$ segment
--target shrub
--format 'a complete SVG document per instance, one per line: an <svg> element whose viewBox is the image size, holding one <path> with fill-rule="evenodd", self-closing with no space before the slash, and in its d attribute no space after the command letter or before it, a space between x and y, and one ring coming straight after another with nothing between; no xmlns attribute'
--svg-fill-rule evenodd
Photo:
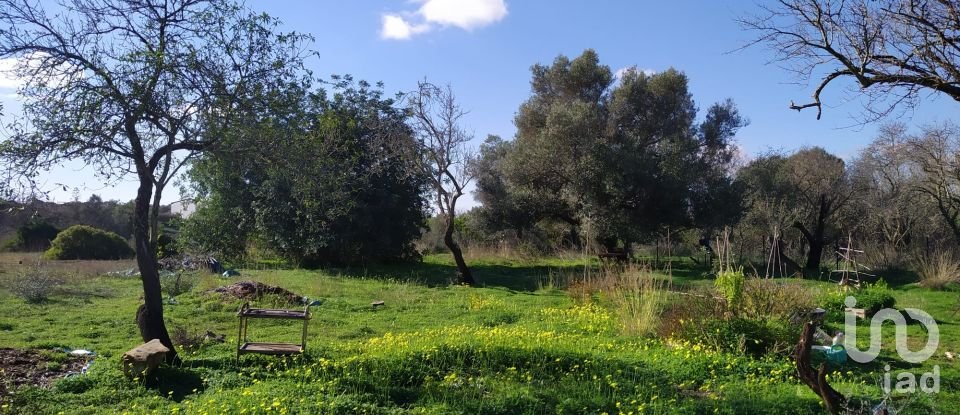
<svg viewBox="0 0 960 415"><path fill-rule="evenodd" d="M75 225L59 233L53 241L49 250L44 254L46 258L58 260L72 260L76 259L91 260L111 260L132 258L135 254L133 250L122 237L114 233L83 225Z"/></svg>
<svg viewBox="0 0 960 415"><path fill-rule="evenodd" d="M805 312L813 309L817 306L816 299L809 286L805 286L799 283L787 280L763 279L755 278L746 280L743 289L743 300L742 315L755 319L768 318L787 320L798 312Z"/></svg>
<svg viewBox="0 0 960 415"><path fill-rule="evenodd" d="M567 286L567 292L579 305L590 305L598 298L607 304L618 319L624 332L631 335L646 335L654 333L659 329L663 312L666 307L669 293L670 282L656 277L647 269L630 263L624 267L614 266L607 267L561 284ZM554 279L560 280L567 279L566 275Z"/></svg>
<svg viewBox="0 0 960 415"><path fill-rule="evenodd" d="M49 296L62 284L62 280L54 275L50 272L38 266L34 268L20 271L17 275L10 280L8 289L15 295L29 303L41 303L49 299Z"/></svg>
<svg viewBox="0 0 960 415"><path fill-rule="evenodd" d="M825 310L843 313L846 307L845 301L847 296L853 296L856 300L856 307L864 309L867 315L872 315L884 308L892 308L896 305L896 300L886 283L882 280L872 284L865 284L863 288L855 291L835 291L822 300Z"/></svg>
<svg viewBox="0 0 960 415"><path fill-rule="evenodd" d="M2 248L3 251L15 252L26 251L41 251L47 249L50 245L52 240L56 237L59 232L57 228L42 220L32 220L17 229L15 236L6 242Z"/></svg>
<svg viewBox="0 0 960 415"><path fill-rule="evenodd" d="M718 273L715 283L715 286L722 297L725 299L730 310L738 310L741 304L743 297L743 288L745 281L745 277L742 267L737 269L726 269Z"/></svg>
<svg viewBox="0 0 960 415"><path fill-rule="evenodd" d="M943 251L934 254L928 257L924 257L919 260L916 267L920 277L920 284L925 287L940 290L945 289L949 284L953 283L960 282L960 261L954 255L947 251Z"/></svg>
<svg viewBox="0 0 960 415"><path fill-rule="evenodd" d="M198 349L202 346L205 339L204 335L198 332L194 332L186 327L178 325L173 328L171 335L171 341L176 345L181 347L185 350L189 351Z"/></svg>
<svg viewBox="0 0 960 415"><path fill-rule="evenodd" d="M771 354L783 354L788 353L799 338L800 328L778 319L757 319L736 317L728 319L702 319L684 320L678 333L680 338L695 344L699 343L718 351L740 354L747 353L756 357Z"/></svg>
<svg viewBox="0 0 960 415"><path fill-rule="evenodd" d="M194 273L174 272L163 271L160 276L160 283L165 293L172 297L175 297L181 294L189 292L193 288L197 281L197 277Z"/></svg>

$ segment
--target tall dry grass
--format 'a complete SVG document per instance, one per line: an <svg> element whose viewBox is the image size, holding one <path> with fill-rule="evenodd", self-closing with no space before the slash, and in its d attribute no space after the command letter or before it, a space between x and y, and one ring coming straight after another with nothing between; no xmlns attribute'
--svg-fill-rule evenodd
<svg viewBox="0 0 960 415"><path fill-rule="evenodd" d="M618 318L625 334L643 336L655 334L661 325L661 316L668 302L672 285L670 279L655 274L647 267L631 264L605 266L598 269L586 269L581 276L568 276L566 290L575 302L582 303L597 301L607 305ZM557 277L553 282L560 283L561 278Z"/></svg>
<svg viewBox="0 0 960 415"><path fill-rule="evenodd" d="M920 278L920 285L928 288L940 290L947 288L947 286L953 283L960 283L960 260L952 253L948 251L941 251L928 256L922 257L917 261L916 268Z"/></svg>

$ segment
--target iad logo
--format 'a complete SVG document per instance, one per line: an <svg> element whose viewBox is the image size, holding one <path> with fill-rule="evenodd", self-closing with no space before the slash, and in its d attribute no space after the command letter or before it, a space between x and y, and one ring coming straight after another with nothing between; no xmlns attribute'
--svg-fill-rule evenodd
<svg viewBox="0 0 960 415"><path fill-rule="evenodd" d="M880 354L882 342L882 324L887 321L892 321L895 326L895 344L898 355L908 363L922 363L935 354L939 345L939 328L935 320L930 314L918 309L907 308L903 309L910 318L917 321L925 327L927 332L927 340L925 346L918 351L911 351L908 346L907 322L902 313L894 309L885 308L880 310L872 317L870 327L870 345L867 351L861 351L857 345L857 318L855 314L849 311L845 313L845 335L843 345L850 358L859 363L870 363ZM939 366L934 366L932 372L924 373L920 378L920 390L926 393L939 393ZM909 372L902 372L897 375L896 392L911 393L917 391L917 383L915 375ZM890 365L885 365L884 386L885 392L890 393L891 389ZM845 301L846 307L851 308L856 305L856 299L849 295Z"/></svg>

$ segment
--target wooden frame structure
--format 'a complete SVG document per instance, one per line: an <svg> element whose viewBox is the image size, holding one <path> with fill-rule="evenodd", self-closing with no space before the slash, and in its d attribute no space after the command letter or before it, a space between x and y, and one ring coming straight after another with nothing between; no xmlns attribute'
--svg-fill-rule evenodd
<svg viewBox="0 0 960 415"><path fill-rule="evenodd" d="M272 355L286 355L301 354L305 351L308 326L310 318L310 304L306 305L303 310L271 309L251 308L248 302L243 304L238 312L239 324L237 348L237 360L238 364L242 354L252 353ZM290 343L256 342L250 342L247 337L247 333L250 319L276 319L299 320L303 321L301 340L300 344Z"/></svg>

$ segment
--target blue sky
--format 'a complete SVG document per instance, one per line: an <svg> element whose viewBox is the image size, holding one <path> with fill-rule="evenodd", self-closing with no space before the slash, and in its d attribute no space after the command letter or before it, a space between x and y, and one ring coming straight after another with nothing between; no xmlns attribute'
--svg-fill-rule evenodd
<svg viewBox="0 0 960 415"><path fill-rule="evenodd" d="M820 146L848 160L874 137L878 124L860 125L856 116L863 108L857 100L850 102L839 88L824 95L824 119L817 121L813 110L798 113L787 108L790 101L807 102L812 87L798 84L791 74L768 62L773 55L762 46L736 51L753 36L739 27L734 19L754 11L755 1L710 2L686 0L658 1L458 0L372 1L277 1L249 0L248 5L282 19L285 29L314 34L317 57L309 62L316 75L351 74L358 79L384 82L387 92L411 90L421 78L452 85L462 105L470 110L465 126L475 133L477 144L489 133L512 139L515 130L512 121L519 104L529 96L530 65L550 62L560 53L574 58L587 48L596 49L602 62L614 70L635 65L640 69L659 71L672 67L687 73L694 99L702 109L717 101L731 97L752 123L740 131L736 140L746 153L754 154L772 149L790 150L805 146ZM131 182L105 187L82 165L72 165L44 177L54 200L70 200L72 192L53 189L56 182L79 188L82 199L95 192L108 199L130 200L136 188ZM956 117L958 105L947 98L931 96L905 118L898 119L912 126ZM16 109L9 82L0 82L0 95L9 118ZM178 199L175 190L163 198L167 202Z"/></svg>

